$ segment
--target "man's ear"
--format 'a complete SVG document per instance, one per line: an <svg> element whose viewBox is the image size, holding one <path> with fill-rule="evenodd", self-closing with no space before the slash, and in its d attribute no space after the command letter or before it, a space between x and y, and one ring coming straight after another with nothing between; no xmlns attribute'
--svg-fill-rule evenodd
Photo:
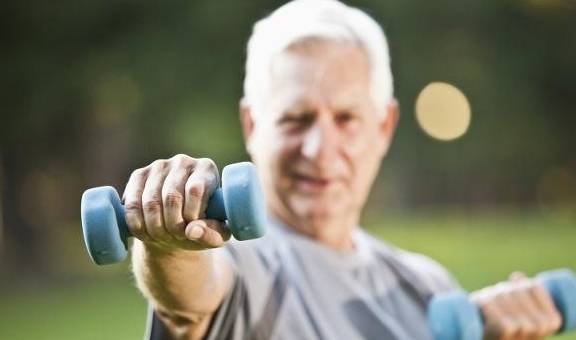
<svg viewBox="0 0 576 340"><path fill-rule="evenodd" d="M381 120L380 125L380 133L383 138L384 150L384 154L386 153L392 141L398 124L399 118L399 106L397 100L394 98L387 104L385 118Z"/></svg>
<svg viewBox="0 0 576 340"><path fill-rule="evenodd" d="M244 98L240 100L239 106L240 118L245 145L248 154L251 154L251 149L250 145L255 125L252 111L251 106L247 104Z"/></svg>
<svg viewBox="0 0 576 340"><path fill-rule="evenodd" d="M386 118L383 127L390 140L392 139L396 130L398 124L400 112L399 114L399 106L398 102L396 98L392 98L386 108L387 112Z"/></svg>

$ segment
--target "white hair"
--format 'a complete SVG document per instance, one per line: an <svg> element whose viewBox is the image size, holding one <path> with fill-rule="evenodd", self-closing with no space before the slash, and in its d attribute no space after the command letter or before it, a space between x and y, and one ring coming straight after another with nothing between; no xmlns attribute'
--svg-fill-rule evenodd
<svg viewBox="0 0 576 340"><path fill-rule="evenodd" d="M244 82L244 102L248 105L254 107L266 94L270 76L271 64L273 57L295 44L309 38L314 38L329 41L358 44L366 53L371 70L371 95L378 112L384 115L386 106L393 97L393 81L390 65L390 60L387 40L382 29L375 20L361 10L346 5L336 0L294 0L282 6L255 24L247 48L246 71Z"/></svg>

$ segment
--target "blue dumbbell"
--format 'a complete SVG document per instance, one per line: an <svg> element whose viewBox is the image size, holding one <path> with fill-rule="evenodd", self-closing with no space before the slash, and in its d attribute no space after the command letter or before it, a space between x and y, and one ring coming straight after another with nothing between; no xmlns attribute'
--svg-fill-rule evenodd
<svg viewBox="0 0 576 340"><path fill-rule="evenodd" d="M428 307L428 322L434 340L483 340L483 324L480 310L468 297L465 291L455 291L457 292L444 293L434 296ZM562 317L562 325L558 333L565 332L576 329L576 275L570 269L559 269L538 274L537 278L545 287L553 299L555 305Z"/></svg>
<svg viewBox="0 0 576 340"><path fill-rule="evenodd" d="M228 165L224 168L222 174L222 188L218 188L210 198L205 212L208 219L227 220L232 234L237 240L247 240L261 237L265 232L266 214L264 201L254 164L247 162ZM95 263L101 265L119 262L125 259L127 255L127 240L130 235L125 219L125 211L118 194L114 188L107 186L89 189L83 193L81 205L81 216L84 239L88 252Z"/></svg>

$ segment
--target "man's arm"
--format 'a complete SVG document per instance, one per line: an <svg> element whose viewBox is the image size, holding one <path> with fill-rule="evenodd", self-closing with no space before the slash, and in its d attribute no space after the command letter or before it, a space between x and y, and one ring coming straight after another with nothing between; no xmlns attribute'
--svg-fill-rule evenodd
<svg viewBox="0 0 576 340"><path fill-rule="evenodd" d="M154 308L157 315L163 322L175 339L198 339L203 338L212 317L231 288L232 282L232 269L221 249L217 250L194 251L180 250L169 252L164 250L146 246L143 242L135 241L133 248L132 262L133 270L138 287Z"/></svg>
<svg viewBox="0 0 576 340"><path fill-rule="evenodd" d="M218 173L213 162L205 159L195 159L182 155L178 155L168 160L159 160L144 168L134 171L129 180L124 195L126 214L126 220L131 233L136 239L132 248L132 265L138 287L149 301L174 339L198 339L204 337L212 317L231 288L233 277L232 267L222 249L211 249L221 247L230 235L223 222L203 218L209 197L218 185Z"/></svg>

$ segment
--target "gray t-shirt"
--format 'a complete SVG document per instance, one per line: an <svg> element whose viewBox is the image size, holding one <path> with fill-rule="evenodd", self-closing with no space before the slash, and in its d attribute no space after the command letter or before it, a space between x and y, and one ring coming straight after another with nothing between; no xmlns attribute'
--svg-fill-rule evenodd
<svg viewBox="0 0 576 340"><path fill-rule="evenodd" d="M403 340L430 339L425 313L429 298L435 293L458 288L457 283L445 269L428 257L398 249L374 238L358 227L354 232L355 251L349 252L334 251L278 223L274 223L268 228L266 236L256 240L228 243L226 248L235 269L235 280L233 288L221 305L211 323L206 339L255 339L259 340L276 339L326 339L330 340L377 339ZM170 339L161 321L151 311L149 318L147 340Z"/></svg>

